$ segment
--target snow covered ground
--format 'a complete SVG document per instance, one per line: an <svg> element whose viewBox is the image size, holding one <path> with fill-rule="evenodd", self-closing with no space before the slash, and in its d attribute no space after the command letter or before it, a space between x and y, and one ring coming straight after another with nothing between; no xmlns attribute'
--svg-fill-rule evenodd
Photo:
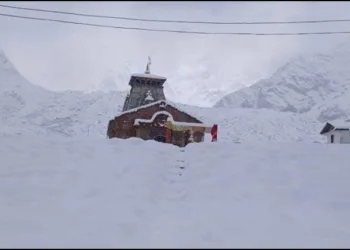
<svg viewBox="0 0 350 250"><path fill-rule="evenodd" d="M121 140L117 139L109 140L94 138L44 138L17 136L1 136L0 141L0 247L96 247L280 247L330 247L350 247L350 170L348 160L349 145L330 145L315 143L284 143L280 142L238 143L220 142L189 145L184 152L175 146L137 139Z"/></svg>

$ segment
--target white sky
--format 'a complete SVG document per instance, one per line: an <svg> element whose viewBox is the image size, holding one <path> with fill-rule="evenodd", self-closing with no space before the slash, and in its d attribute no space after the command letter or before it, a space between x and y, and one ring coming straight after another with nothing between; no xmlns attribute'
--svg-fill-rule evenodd
<svg viewBox="0 0 350 250"><path fill-rule="evenodd" d="M238 84L250 84L262 77L266 77L291 56L311 49L320 50L346 37L346 35L290 37L253 37L192 35L118 30L10 18L0 16L0 47L22 74L32 82L53 90L88 90L100 83L108 74L114 77L121 88L127 88L128 74L143 72L149 55L152 57L151 71L155 74L166 76L173 87L178 80L193 78L203 79L203 86L209 88L213 81L205 82L205 72L211 72L218 77L215 84L231 85ZM138 17L142 18L229 21L278 21L312 19L340 19L349 17L350 9L350 2L187 2L1 2L3 4L106 15ZM346 30L350 23L282 25L259 25L235 26L168 24L144 23L131 21L109 20L61 15L0 8L0 13L7 13L30 16L58 18L68 20L126 26L211 31L252 32L282 32Z"/></svg>

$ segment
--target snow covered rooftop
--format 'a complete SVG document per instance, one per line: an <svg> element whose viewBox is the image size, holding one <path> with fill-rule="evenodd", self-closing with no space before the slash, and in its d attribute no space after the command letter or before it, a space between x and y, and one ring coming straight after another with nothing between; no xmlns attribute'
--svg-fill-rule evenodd
<svg viewBox="0 0 350 250"><path fill-rule="evenodd" d="M189 112L185 109L179 108L175 103L165 100L161 100L154 102L144 105L140 106L136 108L127 110L116 115L119 116L130 113L136 112L141 109L151 107L151 106L163 103L166 105L169 105L177 109L182 112L186 113L196 119L201 120L195 117L197 117L197 116L191 112ZM212 122L208 122L206 123L210 123Z"/></svg>
<svg viewBox="0 0 350 250"><path fill-rule="evenodd" d="M159 104L163 102L163 103L167 104L167 101L165 100L161 100L154 102L140 106L139 107L127 110L116 115L119 116L130 113L136 112L141 109L153 106L154 105Z"/></svg>
<svg viewBox="0 0 350 250"><path fill-rule="evenodd" d="M336 129L350 129L350 123L335 123L337 124L332 123L332 124L335 128Z"/></svg>
<svg viewBox="0 0 350 250"><path fill-rule="evenodd" d="M323 128L321 132L319 133L321 134L325 134L331 131L340 130L349 130L350 132L350 123L343 123L345 124L338 123L334 124L333 122L331 123L328 122Z"/></svg>
<svg viewBox="0 0 350 250"><path fill-rule="evenodd" d="M162 80L166 80L166 78L161 76L150 74L132 74L132 77L136 77L149 78Z"/></svg>
<svg viewBox="0 0 350 250"><path fill-rule="evenodd" d="M139 122L146 123L152 123L157 116L163 114L163 115L167 115L169 118L170 116L172 120L173 118L173 117L169 112L165 111L159 111L154 113L151 119L135 119L134 124L134 125L138 125L141 123Z"/></svg>
<svg viewBox="0 0 350 250"><path fill-rule="evenodd" d="M214 125L212 124L195 123L181 122L175 121L173 117L169 112L165 111L159 111L155 113L154 113L151 119L135 119L134 124L134 125L138 125L141 123L139 122L145 123L149 123L153 122L156 117L161 114L167 115L168 116L167 121L171 122L174 125L180 126L195 127L211 128Z"/></svg>

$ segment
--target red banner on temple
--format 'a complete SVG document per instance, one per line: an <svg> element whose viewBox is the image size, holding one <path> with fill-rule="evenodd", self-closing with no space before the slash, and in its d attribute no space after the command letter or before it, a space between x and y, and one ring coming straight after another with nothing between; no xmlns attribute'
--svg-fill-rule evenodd
<svg viewBox="0 0 350 250"><path fill-rule="evenodd" d="M212 138L212 142L218 141L217 140L218 126L216 123L212 128L211 131Z"/></svg>

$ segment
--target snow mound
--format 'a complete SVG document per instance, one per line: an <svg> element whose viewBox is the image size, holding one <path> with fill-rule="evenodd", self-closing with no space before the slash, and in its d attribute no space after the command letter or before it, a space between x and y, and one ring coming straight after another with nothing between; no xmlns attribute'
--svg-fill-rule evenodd
<svg viewBox="0 0 350 250"><path fill-rule="evenodd" d="M243 142L266 141L278 141L293 142L297 141L312 142L323 142L324 138L318 134L324 125L325 124L319 122L312 117L306 114L297 114L264 109L222 108L202 108L185 105L177 104L178 107L183 109L191 114L195 114L200 120L207 124L218 124L218 138L220 141L231 142Z"/></svg>
<svg viewBox="0 0 350 250"><path fill-rule="evenodd" d="M350 146L300 143L213 143L191 144L183 151L171 145L137 139L125 140L42 138L18 136L1 136L0 141L1 177L0 188L0 248L125 248L155 247L176 248L217 248L222 247L271 248L346 248L350 246L349 181L350 171L347 158Z"/></svg>

